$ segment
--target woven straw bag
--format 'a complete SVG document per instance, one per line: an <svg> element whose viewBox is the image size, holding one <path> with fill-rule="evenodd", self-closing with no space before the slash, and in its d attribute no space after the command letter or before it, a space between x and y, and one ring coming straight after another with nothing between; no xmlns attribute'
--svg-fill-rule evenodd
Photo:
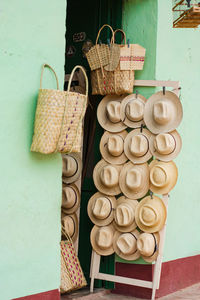
<svg viewBox="0 0 200 300"><path fill-rule="evenodd" d="M87 285L86 279L85 278L78 258L75 251L73 243L71 239L66 232L62 229L63 234L65 235L67 239L63 241L62 240L60 244L61 246L61 277L60 292L63 293L82 288L83 287Z"/></svg>
<svg viewBox="0 0 200 300"><path fill-rule="evenodd" d="M66 153L75 152L80 152L81 145L82 125L82 120L84 116L87 104L88 90L88 80L84 69L80 66L76 66L71 73L67 92L59 90L59 85L57 76L52 67L45 63L42 68L39 93L35 118L33 141L32 140L31 151L40 152L46 154L57 152L62 152ZM77 68L80 68L85 77L86 83L86 94L84 95L70 91L70 86L74 73ZM57 84L57 90L49 89L42 89L43 72L46 67L52 70L55 76Z"/></svg>

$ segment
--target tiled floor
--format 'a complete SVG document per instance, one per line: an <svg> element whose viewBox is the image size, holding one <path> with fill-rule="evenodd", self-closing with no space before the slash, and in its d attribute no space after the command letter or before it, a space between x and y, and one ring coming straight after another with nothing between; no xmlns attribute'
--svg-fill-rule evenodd
<svg viewBox="0 0 200 300"><path fill-rule="evenodd" d="M76 300L80 299L87 300L145 300L143 299L142 299L120 295L110 293L108 290L104 290L98 289L95 293L91 294L86 290L78 291L72 294L67 295L67 294L61 297L61 300ZM158 299L161 300L200 300L200 283L179 291L170 295L160 298Z"/></svg>

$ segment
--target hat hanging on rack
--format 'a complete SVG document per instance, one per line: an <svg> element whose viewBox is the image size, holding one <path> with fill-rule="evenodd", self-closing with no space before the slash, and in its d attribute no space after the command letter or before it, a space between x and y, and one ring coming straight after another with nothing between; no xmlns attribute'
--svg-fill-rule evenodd
<svg viewBox="0 0 200 300"><path fill-rule="evenodd" d="M180 100L176 94L170 91L166 91L163 88L163 91L158 92L152 95L148 100L145 105L144 114L144 121L146 125L151 132L155 134L166 132L170 132L176 129L179 125L182 119L183 114L182 105Z"/></svg>
<svg viewBox="0 0 200 300"><path fill-rule="evenodd" d="M63 212L67 214L71 214L75 212L78 208L80 205L80 194L79 190L75 184L67 185L64 184L62 190L62 208Z"/></svg>
<svg viewBox="0 0 200 300"><path fill-rule="evenodd" d="M110 255L114 253L113 244L113 239L115 230L112 224L109 225L100 227L96 225L92 228L90 236L90 240L92 245L93 250L98 254L101 255L106 256Z"/></svg>
<svg viewBox="0 0 200 300"><path fill-rule="evenodd" d="M124 151L129 160L133 162L135 164L139 164L147 162L152 156L152 154L149 147L149 142L151 135L152 135L150 131L141 127L141 129L135 129L133 130L126 136L124 144Z"/></svg>
<svg viewBox="0 0 200 300"><path fill-rule="evenodd" d="M79 179L82 169L82 162L81 158L80 153L71 153L69 154L64 154L62 155L63 161L63 168L62 172L63 178L63 182L67 184L74 182Z"/></svg>
<svg viewBox="0 0 200 300"><path fill-rule="evenodd" d="M61 222L64 230L71 238L74 242L76 241L78 234L78 219L76 214L74 213L75 214L67 215L62 214L62 217Z"/></svg>
<svg viewBox="0 0 200 300"><path fill-rule="evenodd" d="M159 252L159 247L160 237L159 233L141 233L137 241L137 248L141 255L141 256L145 261L150 263L156 260L157 257Z"/></svg>
<svg viewBox="0 0 200 300"><path fill-rule="evenodd" d="M116 198L111 196L105 195L99 192L97 192L89 199L87 207L88 215L91 221L96 225L100 226L104 226L108 225L113 221L114 215L114 210L116 206Z"/></svg>
<svg viewBox="0 0 200 300"><path fill-rule="evenodd" d="M103 158L108 162L112 164L124 164L127 160L128 159L125 154L124 151L124 141L127 135L128 134L126 130L125 130L118 133L111 133L107 131L106 130L102 137L100 143L100 151Z"/></svg>

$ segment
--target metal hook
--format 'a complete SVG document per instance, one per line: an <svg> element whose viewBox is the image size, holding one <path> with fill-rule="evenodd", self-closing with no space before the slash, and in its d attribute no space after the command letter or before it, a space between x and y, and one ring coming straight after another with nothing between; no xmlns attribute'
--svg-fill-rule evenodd
<svg viewBox="0 0 200 300"><path fill-rule="evenodd" d="M136 100L138 97L138 90L136 90Z"/></svg>
<svg viewBox="0 0 200 300"><path fill-rule="evenodd" d="M144 125L142 124L141 123L140 132L142 133Z"/></svg>
<svg viewBox="0 0 200 300"><path fill-rule="evenodd" d="M128 48L130 47L130 39L127 40Z"/></svg>
<svg viewBox="0 0 200 300"><path fill-rule="evenodd" d="M164 87L163 85L163 95L165 95L166 89L165 85Z"/></svg>
<svg viewBox="0 0 200 300"><path fill-rule="evenodd" d="M151 191L149 192L151 199L153 199L153 192Z"/></svg>
<svg viewBox="0 0 200 300"><path fill-rule="evenodd" d="M110 39L108 37L107 41L109 48L110 46Z"/></svg>

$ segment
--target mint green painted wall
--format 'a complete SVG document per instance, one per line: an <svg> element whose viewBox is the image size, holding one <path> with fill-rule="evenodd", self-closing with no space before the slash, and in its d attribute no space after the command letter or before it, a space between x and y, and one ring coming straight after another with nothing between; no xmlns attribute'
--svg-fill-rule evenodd
<svg viewBox="0 0 200 300"><path fill-rule="evenodd" d="M40 77L41 66L45 61L55 67L58 75L61 87L63 86L64 70L65 30L66 0L37 1L32 2L24 0L16 1L10 1L2 0L0 14L1 21L0 30L0 58L1 94L0 101L1 105L0 116L1 172L0 195L0 239L1 243L0 252L0 299L5 300L59 288L60 275L59 242L61 192L61 158L59 154L47 156L29 152L32 138L34 117ZM47 70L44 85L55 89L55 81L52 75Z"/></svg>
<svg viewBox="0 0 200 300"><path fill-rule="evenodd" d="M200 191L200 177L199 173L200 159L199 154L200 144L199 121L200 99L199 93L200 79L200 61L199 57L200 45L200 29L172 29L172 22L173 18L171 10L172 6L172 1L158 0L158 22L157 45L156 78L166 80L179 80L181 87L181 99L183 106L184 115L181 125L178 129L182 137L183 143L182 151L175 161L179 170L179 175L178 182L171 194L169 205L168 219L166 241L164 253L164 261L200 254L200 236L199 232L200 224L200 219L199 215L200 209L200 203L199 199Z"/></svg>

